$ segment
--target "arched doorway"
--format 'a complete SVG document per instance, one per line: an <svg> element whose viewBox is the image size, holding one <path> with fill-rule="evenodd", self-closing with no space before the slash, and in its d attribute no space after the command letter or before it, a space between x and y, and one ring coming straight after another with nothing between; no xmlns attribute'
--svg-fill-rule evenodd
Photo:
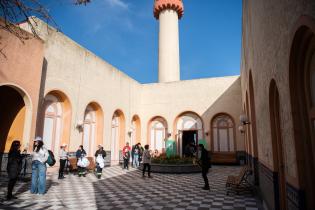
<svg viewBox="0 0 315 210"><path fill-rule="evenodd" d="M258 152L256 126L256 121L255 102L254 91L252 74L250 70L249 75L249 104L250 108L249 113L250 114L249 117L250 124L249 125L251 128L252 134L251 139L252 137L253 151L253 158L254 176L254 180L256 185L260 184L259 183L258 163Z"/></svg>
<svg viewBox="0 0 315 210"><path fill-rule="evenodd" d="M57 157L59 153L59 149L62 144L66 144L69 145L70 141L70 135L71 113L71 107L70 102L67 96L63 93L59 91L52 91L45 96L44 103L44 113L42 134L44 143L46 148L54 152Z"/></svg>
<svg viewBox="0 0 315 210"><path fill-rule="evenodd" d="M212 141L211 142L213 155L211 160L215 163L236 163L237 159L236 158L236 149L235 128L235 124L233 118L229 115L224 113L220 113L213 117L211 124Z"/></svg>
<svg viewBox="0 0 315 210"><path fill-rule="evenodd" d="M247 139L248 145L248 152L250 156L249 165L252 166L253 159L252 142L252 133L251 126L246 126L246 132L245 134ZM249 103L248 92L246 92L246 116L248 116L250 121L250 108Z"/></svg>
<svg viewBox="0 0 315 210"><path fill-rule="evenodd" d="M131 125L130 142L131 145L135 145L137 143L142 143L141 140L141 123L140 119L138 115L134 115L132 119Z"/></svg>
<svg viewBox="0 0 315 210"><path fill-rule="evenodd" d="M116 110L113 115L112 119L111 130L111 159L113 163L114 164L120 163L119 162L121 151L122 149L125 144L125 118L123 112L120 110Z"/></svg>
<svg viewBox="0 0 315 210"><path fill-rule="evenodd" d="M193 112L185 112L181 114L176 118L174 123L175 127L175 132L177 144L177 149L179 156L183 156L185 149L185 147L191 143L192 143L197 146L200 143L206 144L204 137L203 123L201 117L197 114ZM205 142L200 142L203 141Z"/></svg>
<svg viewBox="0 0 315 210"><path fill-rule="evenodd" d="M302 206L302 208L309 209L314 209L315 205L315 182L314 178L315 174L315 99L315 20L306 17L302 17L301 21L303 25L296 32L293 41L290 54L290 67L289 76L292 112L294 131L295 146L297 162L298 176L299 187L304 192L305 196L306 206Z"/></svg>
<svg viewBox="0 0 315 210"><path fill-rule="evenodd" d="M162 117L153 117L149 122L149 127L148 125L149 131L149 143L151 150L157 150L160 152L164 152L165 148L165 139L167 138L168 132L167 134L168 128L167 121Z"/></svg>
<svg viewBox="0 0 315 210"><path fill-rule="evenodd" d="M16 86L12 85L0 85L0 96L1 100L0 101L0 153L6 153L9 151L11 144L15 139L20 140L23 146L22 150L29 147L30 134L31 130L32 118L32 107L31 103L30 98L22 89Z"/></svg>
<svg viewBox="0 0 315 210"><path fill-rule="evenodd" d="M286 208L286 185L285 170L284 172L285 166L283 148L283 144L281 130L280 106L278 89L274 80L272 80L270 85L269 92L269 100L270 118L271 134L272 140L273 160L274 170L277 174L277 179L278 186L275 187L279 188L275 191L275 205L276 209L280 209L285 210Z"/></svg>
<svg viewBox="0 0 315 210"><path fill-rule="evenodd" d="M92 156L93 157L98 145L102 144L103 126L103 113L101 108L98 103L92 102L86 107L84 115L83 128L83 137L82 144L86 151L88 156Z"/></svg>

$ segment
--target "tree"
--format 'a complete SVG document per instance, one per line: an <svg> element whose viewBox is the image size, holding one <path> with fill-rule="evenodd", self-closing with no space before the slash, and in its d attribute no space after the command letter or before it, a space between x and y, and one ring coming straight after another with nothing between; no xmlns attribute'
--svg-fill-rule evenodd
<svg viewBox="0 0 315 210"><path fill-rule="evenodd" d="M0 17L2 18L2 22L0 25L0 30L4 30L12 34L18 38L22 41L29 39L29 35L22 29L21 29L17 23L24 21L28 24L34 37L38 37L36 30L36 22L32 16L35 16L52 25L58 30L60 30L58 26L49 13L46 7L38 0L0 0ZM79 5L85 5L92 0L68 0L74 2L72 4ZM3 45L0 49L0 54L5 57L5 55L2 50L3 50ZM0 46L1 44L1 36L0 38ZM61 0L66 2L67 0Z"/></svg>

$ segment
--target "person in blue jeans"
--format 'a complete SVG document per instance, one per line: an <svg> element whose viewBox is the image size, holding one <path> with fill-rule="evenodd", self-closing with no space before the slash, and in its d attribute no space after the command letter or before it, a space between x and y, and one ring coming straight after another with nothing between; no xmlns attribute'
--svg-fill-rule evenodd
<svg viewBox="0 0 315 210"><path fill-rule="evenodd" d="M32 156L32 174L31 189L31 193L34 194L45 194L46 190L46 162L48 158L49 154L47 149L44 146L44 145L43 141L41 137L36 137L34 144Z"/></svg>
<svg viewBox="0 0 315 210"><path fill-rule="evenodd" d="M139 167L139 159L140 149L139 144L141 143L136 144L133 148L132 152L133 158L132 157L133 162L133 167L137 167L135 168Z"/></svg>

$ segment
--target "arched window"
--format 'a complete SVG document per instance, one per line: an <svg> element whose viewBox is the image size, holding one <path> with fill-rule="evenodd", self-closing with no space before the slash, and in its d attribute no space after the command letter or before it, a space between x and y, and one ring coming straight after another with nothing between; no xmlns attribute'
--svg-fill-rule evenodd
<svg viewBox="0 0 315 210"><path fill-rule="evenodd" d="M123 112L119 110L117 110L113 115L112 119L111 128L111 158L114 164L118 163L119 159L120 152L125 144L125 118Z"/></svg>
<svg viewBox="0 0 315 210"><path fill-rule="evenodd" d="M150 143L149 141L152 150L158 150L160 153L165 147L165 141L167 128L167 124L164 118L159 117L154 119L153 119L150 124Z"/></svg>
<svg viewBox="0 0 315 210"><path fill-rule="evenodd" d="M43 138L44 143L46 147L47 148L53 151L58 151L61 139L62 127L62 118L63 112L61 103L58 99L58 98L52 95L47 95L45 99L47 101L45 101L47 105L45 111L44 127Z"/></svg>
<svg viewBox="0 0 315 210"><path fill-rule="evenodd" d="M235 142L235 137L234 133L235 127L234 123L231 117L225 114L221 114L219 115L213 119L212 124L212 147L214 152L234 152L236 147Z"/></svg>
<svg viewBox="0 0 315 210"><path fill-rule="evenodd" d="M93 151L95 150L96 144L95 146L96 132L96 112L91 106L87 106L86 110L85 111L84 121L83 130L83 147L84 147L86 151L88 156L93 156Z"/></svg>
<svg viewBox="0 0 315 210"><path fill-rule="evenodd" d="M111 148L112 154L112 159L114 160L118 160L118 152L119 148L118 147L119 143L120 129L119 117L116 115L114 115L112 119L112 150Z"/></svg>
<svg viewBox="0 0 315 210"><path fill-rule="evenodd" d="M131 127L132 131L130 135L130 143L131 145L135 145L135 144L140 142L141 144L141 124L140 119L138 115L136 115L132 118Z"/></svg>

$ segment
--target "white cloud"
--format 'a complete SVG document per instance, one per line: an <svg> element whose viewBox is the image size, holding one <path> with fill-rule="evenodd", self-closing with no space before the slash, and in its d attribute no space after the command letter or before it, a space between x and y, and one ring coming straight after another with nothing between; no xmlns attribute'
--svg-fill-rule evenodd
<svg viewBox="0 0 315 210"><path fill-rule="evenodd" d="M106 0L106 1L110 6L114 7L118 7L122 9L127 9L129 8L128 4L124 2L121 0Z"/></svg>

